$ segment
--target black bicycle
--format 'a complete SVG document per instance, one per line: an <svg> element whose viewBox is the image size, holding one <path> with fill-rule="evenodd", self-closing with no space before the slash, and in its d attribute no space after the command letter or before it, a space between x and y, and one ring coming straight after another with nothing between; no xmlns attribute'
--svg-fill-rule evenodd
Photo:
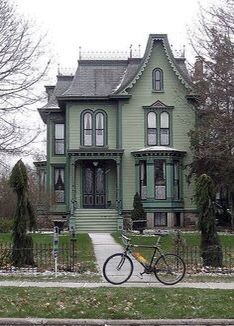
<svg viewBox="0 0 234 326"><path fill-rule="evenodd" d="M118 285L127 282L130 278L133 272L134 267L133 262L129 254L133 257L143 266L144 270L140 275L153 273L160 282L166 285L173 285L181 281L185 274L186 269L185 264L182 258L176 254L172 253L163 253L160 247L160 243L161 237L165 236L168 234L158 233L154 233L158 237L157 241L155 245L138 245L132 244L130 239L124 235L122 235L122 239L125 246L124 252L114 254L109 257L105 262L103 266L103 274L106 280L114 285ZM134 248L153 248L153 254L149 263L142 255L132 249ZM156 256L156 252L160 253L159 254L158 259Z"/></svg>

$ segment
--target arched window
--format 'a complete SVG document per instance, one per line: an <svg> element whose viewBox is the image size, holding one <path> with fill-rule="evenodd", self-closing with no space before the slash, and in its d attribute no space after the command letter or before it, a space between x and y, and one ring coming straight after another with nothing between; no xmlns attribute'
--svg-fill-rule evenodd
<svg viewBox="0 0 234 326"><path fill-rule="evenodd" d="M83 127L84 135L83 139L84 143L84 146L92 146L93 143L92 138L92 114L89 112L88 112L84 114L83 119Z"/></svg>
<svg viewBox="0 0 234 326"><path fill-rule="evenodd" d="M169 114L166 112L162 112L160 115L160 145L169 145L170 141L169 124Z"/></svg>
<svg viewBox="0 0 234 326"><path fill-rule="evenodd" d="M95 129L95 145L98 146L104 146L104 114L99 112L99 113L96 114Z"/></svg>
<svg viewBox="0 0 234 326"><path fill-rule="evenodd" d="M163 71L159 68L155 68L152 73L152 89L156 91L163 91Z"/></svg>
<svg viewBox="0 0 234 326"><path fill-rule="evenodd" d="M81 118L83 131L83 136L81 142L82 146L102 146L106 145L106 133L105 135L107 121L106 120L106 115L102 112L98 112L88 111L81 114Z"/></svg>
<svg viewBox="0 0 234 326"><path fill-rule="evenodd" d="M149 112L147 118L147 141L148 145L157 145L157 117L155 112Z"/></svg>

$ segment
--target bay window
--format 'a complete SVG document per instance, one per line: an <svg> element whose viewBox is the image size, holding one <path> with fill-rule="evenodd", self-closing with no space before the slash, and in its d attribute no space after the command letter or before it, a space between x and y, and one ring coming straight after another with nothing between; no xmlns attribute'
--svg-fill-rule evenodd
<svg viewBox="0 0 234 326"><path fill-rule="evenodd" d="M165 164L165 160L155 160L154 163L154 177L155 183L154 181L155 187L155 199L157 199L161 200L166 199L166 173L165 168L166 170Z"/></svg>

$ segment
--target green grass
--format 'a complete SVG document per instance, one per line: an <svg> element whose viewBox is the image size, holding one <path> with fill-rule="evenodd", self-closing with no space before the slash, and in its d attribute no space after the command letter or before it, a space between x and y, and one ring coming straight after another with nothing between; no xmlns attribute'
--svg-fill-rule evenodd
<svg viewBox="0 0 234 326"><path fill-rule="evenodd" d="M97 273L96 263L96 259L95 257L91 240L87 234L76 234L75 249L75 261L79 264L81 272L88 272L86 271ZM53 241L53 234L32 234L34 246L38 246L43 245L47 246L47 248L52 247ZM61 261L67 254L66 250L64 254L62 248L70 246L70 238L68 234L59 234L59 260L61 257ZM0 245L3 244L11 243L11 234L7 234L3 233L5 234L0 234ZM50 260L49 255L51 255L51 251L48 249L48 261Z"/></svg>
<svg viewBox="0 0 234 326"><path fill-rule="evenodd" d="M181 233L182 242L186 247L191 248L187 251L193 253L193 257L197 256L197 260L201 259L199 253L200 239L200 234L197 232L193 233L189 233ZM131 243L138 245L140 244L145 245L154 245L159 237L154 236L136 235L137 234L128 233L127 236L131 239ZM166 236L161 238L160 246L163 252L173 252L175 247L175 233L170 233ZM234 258L234 235L225 235L221 234L220 239L222 246L228 250ZM153 249L137 248L136 251L139 251L148 261L152 257ZM122 244L121 233L116 232L112 234L115 239L118 243ZM195 251L194 250L196 246L199 250ZM187 264L188 262L185 256L184 258ZM191 259L190 253L188 259ZM231 260L228 257L226 258Z"/></svg>
<svg viewBox="0 0 234 326"><path fill-rule="evenodd" d="M170 318L174 319L183 318L234 318L234 313L233 309L234 301L234 292L230 290L176 289L132 288L130 292L128 288L71 289L63 288L16 288L10 287L0 289L0 317L22 317L57 318L92 318L115 319L151 319L155 318L160 319Z"/></svg>

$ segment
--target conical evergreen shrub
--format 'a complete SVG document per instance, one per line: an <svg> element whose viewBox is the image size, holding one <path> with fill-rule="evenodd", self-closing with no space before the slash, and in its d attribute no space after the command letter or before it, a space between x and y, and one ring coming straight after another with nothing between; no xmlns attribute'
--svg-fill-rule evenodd
<svg viewBox="0 0 234 326"><path fill-rule="evenodd" d="M214 184L211 178L207 174L203 174L197 178L195 188L195 198L199 213L199 221L198 226L201 233L201 246L200 244L201 251L201 255L203 259L203 265L215 267L222 266L222 258L223 258L221 245L218 237L215 218L216 214L214 200L215 202L215 189Z"/></svg>
<svg viewBox="0 0 234 326"><path fill-rule="evenodd" d="M17 203L13 226L12 237L13 244L12 253L12 261L13 265L17 267L21 267L30 265L33 266L35 265L33 257L33 241L31 236L27 234L27 230L32 230L36 225L34 212L28 197L28 180L27 171L25 165L20 159L15 165L12 170L10 177L10 185L13 189L16 194L17 198Z"/></svg>
<svg viewBox="0 0 234 326"><path fill-rule="evenodd" d="M141 199L139 193L137 192L134 196L133 205L133 209L131 212L131 218L133 222L133 229L138 230L142 232L143 230L146 226L146 215L145 211L141 202Z"/></svg>

